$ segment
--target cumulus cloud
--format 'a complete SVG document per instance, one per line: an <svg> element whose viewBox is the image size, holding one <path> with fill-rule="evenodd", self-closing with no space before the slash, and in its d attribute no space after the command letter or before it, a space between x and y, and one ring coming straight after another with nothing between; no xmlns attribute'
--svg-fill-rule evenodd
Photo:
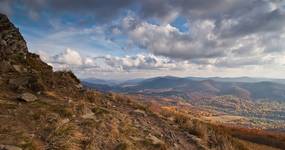
<svg viewBox="0 0 285 150"><path fill-rule="evenodd" d="M55 70L60 70L71 69L75 67L79 67L84 64L89 62L88 61L87 59L83 59L81 55L75 50L73 50L69 48L66 49L66 50L56 55L51 55L41 50L36 52L40 55L41 59L50 65L54 67Z"/></svg>
<svg viewBox="0 0 285 150"><path fill-rule="evenodd" d="M67 48L69 49L67 49L62 53L58 55L56 55L53 57L54 63L59 63L71 65L81 65L83 64L82 59L79 53L77 51Z"/></svg>
<svg viewBox="0 0 285 150"><path fill-rule="evenodd" d="M134 56L114 57L105 57L106 62L107 64L116 68L120 68L123 71L146 70L168 70L179 69L179 66L175 62L170 60L170 59L163 57L158 57L154 55L148 54L138 54Z"/></svg>
<svg viewBox="0 0 285 150"><path fill-rule="evenodd" d="M243 45L235 41L226 39L222 41L214 31L216 26L213 20L199 20L192 24L191 32L182 32L177 28L169 24L163 26L151 24L147 22L139 22L133 18L127 17L122 21L122 26L126 33L133 42L140 47L147 50L154 54L176 59L192 60L196 59L213 58L223 57L234 51L235 54L242 53L240 49L244 47L248 43L248 45L252 43L244 42ZM247 49L247 51L252 51L257 49ZM241 38L239 42L243 42ZM241 46L234 46L239 45Z"/></svg>

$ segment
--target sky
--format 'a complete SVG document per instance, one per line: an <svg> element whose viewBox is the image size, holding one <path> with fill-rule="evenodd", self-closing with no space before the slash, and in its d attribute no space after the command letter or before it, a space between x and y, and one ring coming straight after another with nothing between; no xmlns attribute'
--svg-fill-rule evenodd
<svg viewBox="0 0 285 150"><path fill-rule="evenodd" d="M285 1L281 0L79 0L0 0L0 12L8 15L12 21L20 30L27 42L29 50L40 55L42 59L57 70L72 70L78 77L83 78L121 79L145 78L155 76L196 76L207 77L211 76L230 77L246 76L255 77L284 78L285 72Z"/></svg>

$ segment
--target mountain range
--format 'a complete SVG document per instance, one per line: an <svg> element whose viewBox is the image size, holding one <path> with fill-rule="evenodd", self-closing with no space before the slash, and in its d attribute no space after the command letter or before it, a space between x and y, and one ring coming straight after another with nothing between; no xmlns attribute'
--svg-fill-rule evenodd
<svg viewBox="0 0 285 150"><path fill-rule="evenodd" d="M187 77L183 78L170 76L165 76L163 77L158 77L146 79L142 79L134 80L136 82L128 82L128 81L110 85L111 84L104 84L110 82L106 81L104 83L100 82L92 82L92 80L82 80L83 84L88 87L95 88L101 91L110 91L128 93L140 93L165 97L172 96L179 97L185 99L190 99L204 97L211 97L216 96L231 95L236 96L242 98L256 100L266 100L285 101L285 83L283 79L252 78L248 77L234 78L227 78L213 77L207 78L191 77Z"/></svg>

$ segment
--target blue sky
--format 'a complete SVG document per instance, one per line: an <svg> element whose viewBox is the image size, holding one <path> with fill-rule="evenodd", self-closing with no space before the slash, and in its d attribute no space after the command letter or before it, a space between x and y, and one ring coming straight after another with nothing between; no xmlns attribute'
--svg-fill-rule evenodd
<svg viewBox="0 0 285 150"><path fill-rule="evenodd" d="M127 0L121 1L115 0L14 0L0 0L0 12L7 14L23 34L28 44L29 50L40 55L43 60L53 66L55 70L70 69L81 78L92 77L110 79L125 79L166 75L181 76L248 76L282 78L285 73L285 25L285 16L284 3L280 0L242 0L238 1L228 0L179 0L175 1L169 0Z"/></svg>

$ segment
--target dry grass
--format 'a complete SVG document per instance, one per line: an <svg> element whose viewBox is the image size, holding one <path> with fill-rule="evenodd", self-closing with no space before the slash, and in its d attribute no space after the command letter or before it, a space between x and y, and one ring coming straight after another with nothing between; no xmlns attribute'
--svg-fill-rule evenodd
<svg viewBox="0 0 285 150"><path fill-rule="evenodd" d="M178 111L174 111L170 109L166 109L163 113L164 116L169 117L174 117L174 122L178 124L179 125L181 129L186 131L190 134L196 136L197 138L196 143L202 145L215 149L221 149L219 150L227 149L229 150L234 149L243 150L247 150L246 146L242 143L229 135L229 134L218 128L216 128L213 125L193 117L193 118L187 114L182 113Z"/></svg>

